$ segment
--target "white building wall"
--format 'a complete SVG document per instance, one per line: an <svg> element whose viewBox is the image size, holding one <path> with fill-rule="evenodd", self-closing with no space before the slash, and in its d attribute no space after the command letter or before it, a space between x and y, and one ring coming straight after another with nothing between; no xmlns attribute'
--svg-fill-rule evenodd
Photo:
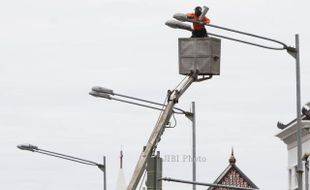
<svg viewBox="0 0 310 190"><path fill-rule="evenodd" d="M288 149L288 167L293 166L297 164L297 148L295 144L294 148ZM306 152L310 152L310 140L308 139L309 140L305 140L302 145L302 154L303 156ZM289 144L288 146L290 146Z"/></svg>
<svg viewBox="0 0 310 190"><path fill-rule="evenodd" d="M289 190L293 190L297 189L297 177L296 173L297 159L297 149L296 142L293 143L288 145L288 164ZM302 154L303 156L306 152L310 152L310 142L309 135L308 135L303 138L302 150ZM304 163L303 161L303 169L305 173L305 168ZM303 175L304 177L303 182L306 182L305 175ZM306 187L302 188L305 189L305 188ZM309 179L308 180L309 182Z"/></svg>
<svg viewBox="0 0 310 190"><path fill-rule="evenodd" d="M297 162L297 143L296 136L297 128L296 123L293 123L292 125L286 128L278 134L276 136L280 138L287 146L288 154L288 168L287 166L288 172L288 190L297 190L297 176L296 172ZM310 121L308 120L303 120L302 123L302 128L303 133L302 142L302 157L306 152L310 154ZM304 169L303 178L304 190L305 188L305 182L310 180L310 179L306 180L305 177L305 163L303 160L303 171ZM308 160L310 161L310 157Z"/></svg>

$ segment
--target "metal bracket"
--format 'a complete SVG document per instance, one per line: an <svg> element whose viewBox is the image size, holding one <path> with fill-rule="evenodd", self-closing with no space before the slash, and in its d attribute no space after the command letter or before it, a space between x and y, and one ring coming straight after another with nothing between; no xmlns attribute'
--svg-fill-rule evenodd
<svg viewBox="0 0 310 190"><path fill-rule="evenodd" d="M100 169L100 170L104 172L105 170L105 165L100 164L99 163L97 167Z"/></svg>
<svg viewBox="0 0 310 190"><path fill-rule="evenodd" d="M185 116L191 121L193 121L194 114L191 112L185 112Z"/></svg>
<svg viewBox="0 0 310 190"><path fill-rule="evenodd" d="M297 55L297 49L293 47L288 46L287 48L286 46L287 53L289 54L296 59Z"/></svg>

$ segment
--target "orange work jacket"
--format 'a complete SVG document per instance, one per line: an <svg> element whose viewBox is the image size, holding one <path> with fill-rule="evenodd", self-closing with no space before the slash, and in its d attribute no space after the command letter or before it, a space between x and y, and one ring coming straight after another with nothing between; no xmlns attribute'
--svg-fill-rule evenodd
<svg viewBox="0 0 310 190"><path fill-rule="evenodd" d="M195 23L193 23L193 26L194 30L198 30L204 28L204 25L199 24ZM189 13L185 15L194 20L198 20L200 18L196 16L195 13ZM209 24L210 23L210 19L206 17L203 17L202 21L206 24Z"/></svg>

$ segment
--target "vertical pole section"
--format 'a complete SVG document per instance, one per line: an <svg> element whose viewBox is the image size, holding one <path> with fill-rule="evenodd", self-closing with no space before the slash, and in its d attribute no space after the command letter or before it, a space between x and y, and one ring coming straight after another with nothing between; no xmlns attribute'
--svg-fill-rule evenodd
<svg viewBox="0 0 310 190"><path fill-rule="evenodd" d="M103 176L103 190L106 190L106 158L107 157L103 156L103 163L104 167Z"/></svg>
<svg viewBox="0 0 310 190"><path fill-rule="evenodd" d="M300 83L300 59L299 40L299 36L297 33L295 36L296 55L295 60L296 58L296 94L297 118L297 172L296 170L298 177L298 190L302 190L303 189L303 185L302 181L303 181L302 177L303 177L302 157L302 143L301 124L301 105L300 100L301 102Z"/></svg>
<svg viewBox="0 0 310 190"><path fill-rule="evenodd" d="M192 173L193 182L196 182L196 117L195 106L195 102L192 102L192 109L191 107L192 111L191 110L192 114L192 147L193 145L192 150L192 169L193 175ZM196 190L196 184L193 184L193 190Z"/></svg>
<svg viewBox="0 0 310 190"><path fill-rule="evenodd" d="M307 156L305 163L305 190L309 190L309 163L308 158Z"/></svg>

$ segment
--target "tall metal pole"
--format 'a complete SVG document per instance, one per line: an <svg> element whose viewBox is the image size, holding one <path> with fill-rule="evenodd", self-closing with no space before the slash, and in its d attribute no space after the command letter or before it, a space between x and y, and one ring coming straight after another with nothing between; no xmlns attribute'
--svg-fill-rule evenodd
<svg viewBox="0 0 310 190"><path fill-rule="evenodd" d="M309 190L309 165L308 156L305 161L305 190Z"/></svg>
<svg viewBox="0 0 310 190"><path fill-rule="evenodd" d="M103 176L103 190L106 190L106 158L107 157L103 156L103 163L104 167Z"/></svg>
<svg viewBox="0 0 310 190"><path fill-rule="evenodd" d="M192 173L193 177L192 175L193 182L196 182L196 117L195 106L195 102L192 102L192 109L191 107L192 111L191 110L192 114L192 169L193 175ZM193 184L193 190L196 190L196 184Z"/></svg>
<svg viewBox="0 0 310 190"><path fill-rule="evenodd" d="M296 58L296 96L297 116L297 172L296 170L298 177L298 190L302 190L303 189L303 185L302 180L303 182L302 176L303 178L302 156L302 145L301 122L301 105L300 100L301 102L300 83L300 58L299 53L300 55L299 48L299 36L297 33L295 36L296 55L295 60Z"/></svg>

